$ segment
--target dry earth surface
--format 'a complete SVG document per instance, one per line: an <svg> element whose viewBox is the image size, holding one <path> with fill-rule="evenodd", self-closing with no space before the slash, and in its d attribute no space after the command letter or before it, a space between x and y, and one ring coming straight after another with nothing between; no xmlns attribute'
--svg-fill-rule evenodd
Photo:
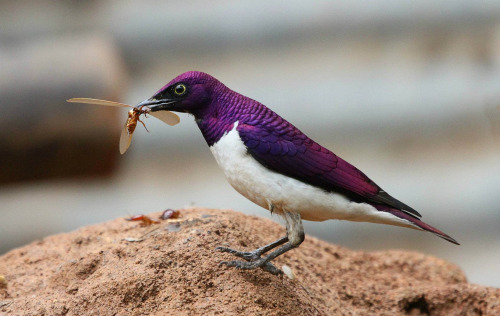
<svg viewBox="0 0 500 316"><path fill-rule="evenodd" d="M220 245L250 250L274 240L284 234L284 228L269 220L234 212L198 208L180 210L181 217L145 227L121 218L105 223L82 228L74 232L52 236L11 251L0 257L0 315L266 315L500 315L500 289L468 284L464 273L455 265L424 254L398 251L385 251L370 253L352 251L308 236L300 247L274 260L278 266L287 265L294 271L295 279L271 275L261 270L243 271L218 265L220 261L234 259L228 254L214 252L215 247ZM150 218L157 219L160 214L151 214Z"/></svg>

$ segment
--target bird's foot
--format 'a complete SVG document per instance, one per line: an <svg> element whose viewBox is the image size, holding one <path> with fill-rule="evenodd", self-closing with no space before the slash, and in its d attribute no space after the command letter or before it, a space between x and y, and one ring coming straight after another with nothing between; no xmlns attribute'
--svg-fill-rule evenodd
<svg viewBox="0 0 500 316"><path fill-rule="evenodd" d="M274 275L283 275L283 272L279 269L275 267L272 263L268 262L265 262L266 258L260 258L259 260L253 261L226 261L220 262L219 266L220 265L225 265L229 267L234 267L238 269L247 270L249 270L259 268Z"/></svg>
<svg viewBox="0 0 500 316"><path fill-rule="evenodd" d="M216 251L231 253L232 254L247 261L256 261L260 259L262 254L263 253L257 250L251 252L247 252L239 251L226 247L223 247L219 246L220 247L216 247Z"/></svg>
<svg viewBox="0 0 500 316"><path fill-rule="evenodd" d="M231 253L232 254L247 261L224 261L219 264L221 265L225 265L230 267L234 267L239 269L248 270L260 268L274 275L282 275L283 273L280 269L276 268L272 263L266 261L266 258L261 258L262 252L260 249L251 252L247 252L239 251L226 247L217 247L216 251Z"/></svg>

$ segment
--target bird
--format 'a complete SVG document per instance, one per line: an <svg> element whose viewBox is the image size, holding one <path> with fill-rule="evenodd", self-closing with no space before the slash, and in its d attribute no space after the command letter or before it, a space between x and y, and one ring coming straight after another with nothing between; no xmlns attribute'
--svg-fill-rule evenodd
<svg viewBox="0 0 500 316"><path fill-rule="evenodd" d="M234 189L251 201L275 214L282 216L286 224L286 236L252 251L241 251L226 247L216 247L217 251L229 253L243 260L223 261L219 264L246 270L261 269L275 275L284 273L270 261L299 246L305 239L305 235L302 220L323 221L332 219L385 224L406 227L429 232L459 246L457 241L443 232L423 222L419 213L414 209L390 195L361 171L312 139L279 115L261 103L234 91L207 73L196 71L188 71L176 77L160 89L150 98L139 103L136 107L147 106L152 113L159 111L171 111L191 114L199 128L219 166Z"/></svg>

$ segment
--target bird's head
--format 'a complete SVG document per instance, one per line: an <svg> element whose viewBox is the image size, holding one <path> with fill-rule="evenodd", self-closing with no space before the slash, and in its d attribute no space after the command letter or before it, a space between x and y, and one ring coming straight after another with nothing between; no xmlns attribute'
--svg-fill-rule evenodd
<svg viewBox="0 0 500 316"><path fill-rule="evenodd" d="M210 110L214 102L220 97L222 90L228 89L216 79L206 73L194 71L190 71L182 74L171 81L154 94L152 97L138 104L136 107L143 106L147 106L153 112L165 110L188 113L192 114L197 117Z"/></svg>

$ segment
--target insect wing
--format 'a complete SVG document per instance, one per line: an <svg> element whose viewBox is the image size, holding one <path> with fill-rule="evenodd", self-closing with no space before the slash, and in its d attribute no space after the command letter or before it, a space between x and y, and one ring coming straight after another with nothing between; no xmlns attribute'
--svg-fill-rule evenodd
<svg viewBox="0 0 500 316"><path fill-rule="evenodd" d="M97 99L89 98L72 98L67 100L67 102L75 103L79 103L90 104L107 106L124 107L131 107L133 106L127 104L111 101Z"/></svg>
<svg viewBox="0 0 500 316"><path fill-rule="evenodd" d="M168 111L158 111L156 112L149 112L150 115L158 119L171 126L173 126L179 123L180 119L178 115L172 112Z"/></svg>
<svg viewBox="0 0 500 316"><path fill-rule="evenodd" d="M133 134L134 133L129 134L128 129L128 119L121 132L120 138L119 147L120 154L124 154L130 146Z"/></svg>

